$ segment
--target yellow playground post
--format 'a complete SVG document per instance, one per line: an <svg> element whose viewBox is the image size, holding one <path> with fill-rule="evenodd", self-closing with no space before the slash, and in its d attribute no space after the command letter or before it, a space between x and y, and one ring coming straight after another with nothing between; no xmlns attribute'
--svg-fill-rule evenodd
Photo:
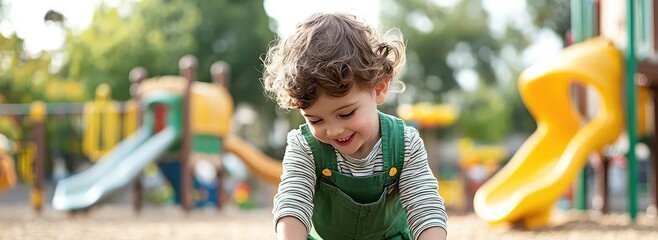
<svg viewBox="0 0 658 240"><path fill-rule="evenodd" d="M111 90L109 85L105 84L100 84L96 89L96 96L95 100L84 105L83 114L85 129L83 139L83 152L88 156L91 161L97 161L108 151L112 149L118 142L120 133L119 126L119 107L117 103L111 99Z"/></svg>

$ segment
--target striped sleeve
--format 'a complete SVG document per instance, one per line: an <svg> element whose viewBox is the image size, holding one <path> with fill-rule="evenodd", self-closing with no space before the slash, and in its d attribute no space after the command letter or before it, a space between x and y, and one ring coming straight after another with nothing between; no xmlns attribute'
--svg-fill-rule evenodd
<svg viewBox="0 0 658 240"><path fill-rule="evenodd" d="M287 145L282 163L283 170L277 192L273 201L273 210L272 210L275 229L279 219L286 216L291 216L300 220L305 226L309 233L312 226L310 220L312 216L314 188L316 180L316 176L314 172L314 162L310 148L307 144L300 130L294 129L288 133L287 141Z"/></svg>
<svg viewBox="0 0 658 240"><path fill-rule="evenodd" d="M405 161L400 178L400 188L401 202L408 215L408 221L413 239L417 239L422 231L430 227L441 227L447 230L447 215L442 197L438 194L438 183L429 167L427 155L423 141L420 137L418 132L414 127L407 126L405 130Z"/></svg>

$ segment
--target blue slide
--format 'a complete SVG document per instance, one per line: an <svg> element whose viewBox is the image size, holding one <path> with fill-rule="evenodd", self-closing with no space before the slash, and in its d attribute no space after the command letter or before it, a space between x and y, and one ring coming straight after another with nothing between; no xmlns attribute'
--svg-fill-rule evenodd
<svg viewBox="0 0 658 240"><path fill-rule="evenodd" d="M59 181L57 184L52 202L53 208L59 210L71 210L87 208L96 203L108 194L133 181L136 176L150 163L154 161L175 142L177 135L175 129L171 127L167 127L155 134L151 136L152 132L151 127L143 126L134 134L129 138L120 143L103 157L94 165L90 168L80 173Z"/></svg>

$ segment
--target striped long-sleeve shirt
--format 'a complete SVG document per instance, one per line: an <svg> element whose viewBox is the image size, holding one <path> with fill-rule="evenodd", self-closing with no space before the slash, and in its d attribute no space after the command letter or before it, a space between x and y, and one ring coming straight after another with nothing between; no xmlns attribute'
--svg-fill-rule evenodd
<svg viewBox="0 0 658 240"><path fill-rule="evenodd" d="M414 239L417 239L421 232L427 228L436 226L447 229L447 216L442 198L438 193L438 184L428 165L426 150L417 130L406 125L404 141L405 148L404 163L399 182L400 199L403 207L406 211L408 216L407 220ZM287 145L284 158L282 163L283 171L277 193L274 198L273 212L275 227L278 220L285 216L291 216L300 220L309 232L311 228L311 217L313 210L313 197L316 183L315 166L312 152L300 130L294 129L288 133ZM369 176L383 172L383 159L380 139L368 156L364 159L355 159L336 151L338 169L341 173L354 176Z"/></svg>

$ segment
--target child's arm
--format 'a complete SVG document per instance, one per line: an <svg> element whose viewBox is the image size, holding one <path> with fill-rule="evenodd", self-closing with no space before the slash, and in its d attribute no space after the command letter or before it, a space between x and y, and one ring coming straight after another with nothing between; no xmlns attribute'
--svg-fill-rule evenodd
<svg viewBox="0 0 658 240"><path fill-rule="evenodd" d="M303 239L307 239L307 235L306 228L303 223L296 218L291 216L287 216L280 219L279 220L276 226L277 236L277 240L288 240Z"/></svg>
<svg viewBox="0 0 658 240"><path fill-rule="evenodd" d="M440 227L432 227L425 229L420 235L418 239L419 240L431 239L433 240L437 239L441 240L445 240L447 237L447 233L445 229Z"/></svg>
<svg viewBox="0 0 658 240"><path fill-rule="evenodd" d="M314 193L314 188L316 180L315 169L315 165L310 148L299 130L295 129L288 134L287 145L282 164L283 170L278 188L273 203L273 223L279 239L292 239L286 236L294 237L301 233L304 240L311 227L311 217L313 210L313 205L312 201Z"/></svg>
<svg viewBox="0 0 658 240"><path fill-rule="evenodd" d="M427 237L445 236L445 229L447 229L447 215L442 197L438 193L438 183L431 170L428 163L426 150L417 130L411 127L406 127L405 132L405 142L408 144L405 147L405 162L400 176L399 185L401 203L408 215L408 221L413 238L416 239ZM438 229L439 235L434 235Z"/></svg>

